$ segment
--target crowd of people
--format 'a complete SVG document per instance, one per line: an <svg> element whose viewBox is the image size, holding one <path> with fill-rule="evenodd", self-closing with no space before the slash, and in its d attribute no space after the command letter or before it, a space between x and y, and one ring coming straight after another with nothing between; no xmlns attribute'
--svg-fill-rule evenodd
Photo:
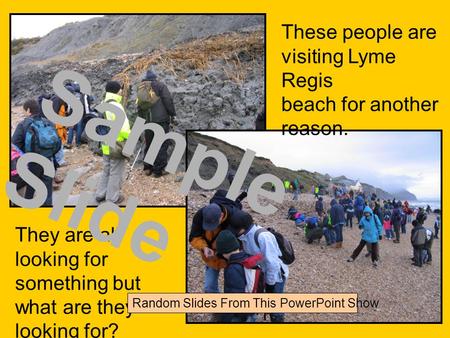
<svg viewBox="0 0 450 338"><path fill-rule="evenodd" d="M381 201L374 192L368 197L362 192L355 193L351 191L347 193L340 192L331 200L330 207L326 210L322 196L318 196L315 205L315 214L309 217L299 212L293 206L288 209L288 218L294 220L296 224L305 228L305 237L309 244L324 237L327 245L341 248L344 240L343 227L353 228L353 219L356 218L357 226L362 230L360 242L351 255L347 262L353 262L365 247L367 248L367 256L371 256L374 268L378 266L379 258L379 247L378 242L384 238L396 244L400 243L401 236L407 233L407 224L412 224L411 243L414 248L420 248L423 252L413 260L413 265L421 267L425 263L431 263L431 247L434 238L438 238L440 226L440 216L436 215L434 230L424 227L425 220L432 211L431 207L423 208L411 208L408 201L403 202L395 199ZM421 236L424 232L427 236Z"/></svg>
<svg viewBox="0 0 450 338"><path fill-rule="evenodd" d="M190 245L199 252L205 265L204 286L204 293L219 293L219 271L224 270L224 279L223 292L228 293L260 292L273 293L283 293L289 273L288 265L294 260L285 261L286 239L276 231L262 227L254 222L251 215L242 209L242 200L244 192L235 202L226 198L226 191L218 190L207 205L198 210L193 217L189 238ZM435 216L434 231L424 226L425 221L431 212L431 208L412 208L407 201L389 200L380 200L374 193L367 197L363 192L353 193L341 193L331 200L329 208L325 206L324 198L313 190L316 196L315 213L307 215L298 211L293 204L288 210L287 218L294 221L296 226L303 228L306 242L310 244L321 240L324 236L327 246L341 249L344 242L344 228L352 229L354 224L361 230L361 239L346 262L352 263L366 247L366 257L371 257L373 268L379 265L379 241L384 238L399 244L402 235L407 231L406 225L411 223L413 227L410 238L413 251L412 264L419 267L432 262L431 250L434 238L438 238L440 223L440 215ZM255 322L255 315L243 313L214 314L212 321L225 322ZM255 286L255 280L248 280L247 269L262 269L263 286ZM284 322L284 314L274 313L269 316L272 322ZM297 200L301 184L296 183L293 190L293 199ZM292 190L290 183L284 187Z"/></svg>
<svg viewBox="0 0 450 338"><path fill-rule="evenodd" d="M88 141L85 132L86 123L92 118L99 117L110 121L115 120L115 114L108 111L101 115L93 106L94 98L81 92L79 83L68 81L63 86L81 102L83 110L83 117L76 125L69 127L59 124L55 124L48 120L43 112L42 103L44 99L50 100L55 113L62 117L70 116L73 110L67 103L55 94L42 94L38 98L27 100L23 105L23 110L26 116L15 128L11 141L11 181L17 184L17 190L25 189L24 198L31 199L35 193L33 187L28 184L18 175L16 166L18 159L26 153L37 153L50 160L56 169L67 165L64 155L64 149L70 149L74 147L81 147L83 141ZM110 147L99 142L94 142L99 150L103 157L103 171L95 195L97 202L109 201L120 205L125 200L121 190L125 174L127 159L122 153L122 148L130 133L130 122L128 118L132 113L144 119L146 123L150 122L159 124L165 132L169 131L170 125L176 123L175 119L176 113L171 94L165 84L158 80L156 75L152 70L148 70L137 88L136 112L127 112L123 105L123 85L115 80L108 81L105 86L105 95L102 101L114 105L125 112L125 119L116 141L116 147ZM41 166L33 163L29 165L29 170L44 183L47 189L47 197L43 205L51 207L53 190L64 180L59 174L52 178L45 175ZM143 174L157 178L167 174L164 170L167 164L168 142L164 142L153 164L144 163ZM143 153L147 153L154 136L152 131L146 130L144 136L145 149ZM97 133L101 135L108 133L108 127L97 127Z"/></svg>

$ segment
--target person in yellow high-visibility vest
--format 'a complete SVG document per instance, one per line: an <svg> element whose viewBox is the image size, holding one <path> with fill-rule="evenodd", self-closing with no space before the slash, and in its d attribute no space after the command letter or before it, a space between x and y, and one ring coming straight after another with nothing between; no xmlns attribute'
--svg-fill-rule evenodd
<svg viewBox="0 0 450 338"><path fill-rule="evenodd" d="M98 185L95 198L99 202L106 200L118 204L122 203L124 199L120 192L126 165L126 157L122 154L121 149L117 146L114 150L105 144L102 144L102 151L104 164L102 176ZM122 92L122 88L121 84L115 81L109 81L106 85L106 93L104 101L105 102L115 105L125 112L125 111L121 103L122 99L121 92ZM117 143L122 143L127 140L130 133L130 127L128 119L125 113L125 119L121 129L117 137ZM111 121L115 120L115 114L106 110L105 114L105 118Z"/></svg>

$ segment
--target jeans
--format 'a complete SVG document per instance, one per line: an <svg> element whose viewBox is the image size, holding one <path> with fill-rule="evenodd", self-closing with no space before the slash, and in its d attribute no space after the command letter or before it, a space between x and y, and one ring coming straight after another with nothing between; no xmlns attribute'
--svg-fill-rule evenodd
<svg viewBox="0 0 450 338"><path fill-rule="evenodd" d="M355 249L352 254L351 257L353 260L356 259L362 250L366 245L367 244L370 248L370 250L372 262L378 261L378 242L374 243L368 243L364 240L362 238L359 244Z"/></svg>
<svg viewBox="0 0 450 338"><path fill-rule="evenodd" d="M401 232L402 234L406 234L406 223L402 223L401 226Z"/></svg>
<svg viewBox="0 0 450 338"><path fill-rule="evenodd" d="M162 144L157 156L153 164L154 165L144 162L144 170L151 170L156 174L161 174L167 165L168 157L167 150L168 152L168 140ZM145 156L149 149L154 137L154 133L150 130L145 130ZM170 130L170 126L168 122L157 122L163 128L165 133L168 133Z"/></svg>
<svg viewBox="0 0 450 338"><path fill-rule="evenodd" d="M283 276L283 281L281 282L275 283L275 285L273 287L273 291L267 291L266 289L266 293L284 293L284 288L286 280L285 280ZM271 322L284 322L284 313L271 313L270 316Z"/></svg>
<svg viewBox="0 0 450 338"><path fill-rule="evenodd" d="M342 233L343 227L343 223L338 223L340 224L333 225L333 231L335 232L336 240L337 243L343 242L343 231Z"/></svg>
<svg viewBox="0 0 450 338"><path fill-rule="evenodd" d="M298 200L299 198L299 189L295 189L294 192L293 200Z"/></svg>
<svg viewBox="0 0 450 338"><path fill-rule="evenodd" d="M82 120L74 126L69 128L68 133L68 137L67 144L71 145L73 140L74 133L74 131L76 135L75 136L77 146L81 145L81 138L84 128L83 122Z"/></svg>
<svg viewBox="0 0 450 338"><path fill-rule="evenodd" d="M434 227L435 231L434 238L438 239L439 229L439 227L435 226Z"/></svg>
<svg viewBox="0 0 450 338"><path fill-rule="evenodd" d="M220 270L215 269L208 266L205 267L204 286L204 292L207 293L219 293L219 287L218 282Z"/></svg>
<svg viewBox="0 0 450 338"><path fill-rule="evenodd" d="M44 174L43 168L38 164L34 163L30 163L29 166L29 170L45 184L47 191L47 197L43 205L44 206L51 206L52 204L53 181L53 178L50 177L45 175ZM32 199L34 197L35 189L29 185L27 183L26 187L25 194L24 198L28 199Z"/></svg>
<svg viewBox="0 0 450 338"><path fill-rule="evenodd" d="M352 212L350 213L346 213L346 224L347 228L350 224L351 229L353 225L353 220L352 222L353 217L353 213Z"/></svg>
<svg viewBox="0 0 450 338"><path fill-rule="evenodd" d="M385 237L389 239L390 239L394 238L394 234L392 229L385 229Z"/></svg>
<svg viewBox="0 0 450 338"><path fill-rule="evenodd" d="M323 230L324 234L327 244L327 245L331 245L335 243L336 242L335 233L333 230L326 227L324 227Z"/></svg>
<svg viewBox="0 0 450 338"><path fill-rule="evenodd" d="M61 149L54 155L55 159L55 160L59 166L65 164L64 155L64 148L62 144L61 145Z"/></svg>

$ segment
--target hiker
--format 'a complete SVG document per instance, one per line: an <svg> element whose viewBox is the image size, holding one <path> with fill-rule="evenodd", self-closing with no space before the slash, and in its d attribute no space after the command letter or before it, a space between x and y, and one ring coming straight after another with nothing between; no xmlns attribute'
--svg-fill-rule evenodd
<svg viewBox="0 0 450 338"><path fill-rule="evenodd" d="M323 198L321 197L319 197L315 204L315 210L319 216L320 217L321 217L324 211L323 200Z"/></svg>
<svg viewBox="0 0 450 338"><path fill-rule="evenodd" d="M28 100L23 104L23 109L27 117L17 125L12 138L12 143L23 153L31 152L40 154L48 159L57 167L57 163L55 163L55 155L61 148L61 141L53 123L41 115L41 109L38 102L34 100ZM30 163L28 167L30 171L44 183L47 189L47 197L43 205L48 206L52 206L52 192L53 188L52 183L53 179L45 175L42 166L36 163ZM27 184L25 194L25 199L32 199L35 191L34 188Z"/></svg>
<svg viewBox="0 0 450 338"><path fill-rule="evenodd" d="M342 205L337 203L337 202L334 198L331 202L331 207L330 212L331 222L336 238L336 248L342 248L343 236L343 232L342 232L344 224L345 224L345 216L344 209Z"/></svg>
<svg viewBox="0 0 450 338"><path fill-rule="evenodd" d="M425 264L431 264L432 260L432 255L431 250L433 243L434 235L432 230L428 228L425 228L426 232L426 240L424 245L423 262Z"/></svg>
<svg viewBox="0 0 450 338"><path fill-rule="evenodd" d="M362 217L365 204L364 199L362 193L360 193L356 196L354 204L355 215L357 219L358 223Z"/></svg>
<svg viewBox="0 0 450 338"><path fill-rule="evenodd" d="M25 181L19 176L16 167L17 169L17 162L19 159L23 154L23 153L16 145L12 144L11 143L11 148L10 169L10 180L11 182L16 184L17 185L16 190L18 191L25 187L26 185Z"/></svg>
<svg viewBox="0 0 450 338"><path fill-rule="evenodd" d="M292 186L294 191L293 200L297 200L299 199L300 191L300 183L298 178L295 178L293 182L292 181Z"/></svg>
<svg viewBox="0 0 450 338"><path fill-rule="evenodd" d="M258 270L258 264L264 257L260 254L252 256L240 250L240 244L238 240L232 232L228 230L223 230L218 235L216 241L216 251L217 255L223 257L228 264L224 270L224 293L242 293L263 292L263 283L258 279L263 278L260 268ZM219 322L254 322L256 318L256 314L246 313L224 313L219 316ZM246 269L254 272L253 280L247 280L247 276ZM260 289L258 291L258 285Z"/></svg>
<svg viewBox="0 0 450 338"><path fill-rule="evenodd" d="M432 211L431 207L429 206L431 205L427 205L426 212L428 214L430 214Z"/></svg>
<svg viewBox="0 0 450 338"><path fill-rule="evenodd" d="M412 221L413 228L411 231L411 243L413 247L414 256L412 265L419 267L422 267L423 261L423 254L424 246L426 242L426 230L421 223L416 220Z"/></svg>
<svg viewBox="0 0 450 338"><path fill-rule="evenodd" d="M330 214L330 210L328 210L328 211L324 216L322 220L322 229L324 237L325 237L327 246L330 246L336 243L335 232L334 232L332 227Z"/></svg>
<svg viewBox="0 0 450 338"><path fill-rule="evenodd" d="M126 164L126 158L122 153L123 145L129 137L130 131L130 125L124 109L121 103L122 99L122 87L120 83L116 81L109 81L105 86L106 93L103 103L109 103L121 109L124 113L125 119L116 140L116 147L112 148L105 144L101 145L103 157L103 171L95 195L97 202L108 201L112 202L118 205L124 201L124 197L120 192L123 181ZM104 118L110 121L115 120L115 114L111 112L107 111L104 114Z"/></svg>
<svg viewBox="0 0 450 338"><path fill-rule="evenodd" d="M251 215L243 211L239 211L232 216L230 222L230 229L235 233L242 244L244 251L250 255L262 254L264 258L261 263L261 267L265 278L265 287L266 293L283 293L286 281L288 277L289 273L288 267L281 259L282 254L275 237L270 231L264 230L261 226L254 224ZM284 313L270 313L271 322L284 322Z"/></svg>
<svg viewBox="0 0 450 338"><path fill-rule="evenodd" d="M205 293L219 293L218 283L219 273L226 265L226 261L222 258L216 255L216 239L220 232L228 227L230 219L236 211L243 208L240 201L233 201L225 197L228 191L222 190L218 190L210 201L210 204L198 210L195 214L193 218L191 229L189 236L189 242L192 247L200 252L202 259L205 263L204 290Z"/></svg>
<svg viewBox="0 0 450 338"><path fill-rule="evenodd" d="M383 228L385 232L385 238L388 240L392 240L394 237L394 233L393 233L391 221L389 215L386 214L384 217L383 222Z"/></svg>
<svg viewBox="0 0 450 338"><path fill-rule="evenodd" d="M288 180L284 180L283 183L285 188L285 192L288 193L290 188L290 181Z"/></svg>
<svg viewBox="0 0 450 338"><path fill-rule="evenodd" d="M315 198L319 198L319 192L320 190L318 186L314 187L314 192Z"/></svg>
<svg viewBox="0 0 450 338"><path fill-rule="evenodd" d="M369 244L370 248L371 258L373 267L378 267L379 251L378 241L382 239L382 226L380 221L377 215L375 215L370 207L366 206L363 212L363 216L359 223L359 228L363 230L361 236L361 240L359 244L355 249L350 257L347 261L352 262L356 259L364 247Z"/></svg>
<svg viewBox="0 0 450 338"><path fill-rule="evenodd" d="M92 96L86 94L80 93L80 86L78 83L74 82L72 85L73 90L73 94L79 99L82 104L83 108L83 112L82 117L79 122L75 125L69 128L67 142L65 146L67 148L72 148L73 139L75 133L75 142L77 147L80 147L82 142L82 137L84 130L85 126L84 121L85 116L90 113L90 105L92 102ZM71 106L67 109L71 112Z"/></svg>
<svg viewBox="0 0 450 338"><path fill-rule="evenodd" d="M425 212L423 207L420 207L416 217L416 219L422 226L427 218L427 213Z"/></svg>
<svg viewBox="0 0 450 338"><path fill-rule="evenodd" d="M342 201L342 204L344 208L345 214L345 226L348 227L352 228L353 224L354 209L353 205L353 201L347 193Z"/></svg>
<svg viewBox="0 0 450 338"><path fill-rule="evenodd" d="M393 202L394 208L392 212L391 221L394 231L395 235L395 239L392 243L400 243L400 230L402 219L403 219L401 209L401 203Z"/></svg>
<svg viewBox="0 0 450 338"><path fill-rule="evenodd" d="M298 212L296 208L292 205L291 205L288 210L287 217L287 219L291 220L295 220L295 216Z"/></svg>
<svg viewBox="0 0 450 338"><path fill-rule="evenodd" d="M176 112L171 93L165 84L157 80L157 75L149 69L138 87L136 104L138 116L144 119L146 123L155 123L159 125L163 128L165 133L170 132L170 125L175 123ZM164 170L167 164L168 156L168 145L167 141L162 144L158 154L153 164L144 163L144 171L145 175L149 176L153 175L153 177L158 178L166 174ZM145 149L144 153L146 154L154 138L154 133L147 129L144 134L145 140Z"/></svg>
<svg viewBox="0 0 450 338"><path fill-rule="evenodd" d="M316 216L310 216L312 217L307 217L305 220L306 225L305 228L305 237L308 244L312 244L314 240L317 240L320 244L320 239L321 239L323 235L323 231L321 226L320 228L318 224L320 219Z"/></svg>
<svg viewBox="0 0 450 338"><path fill-rule="evenodd" d="M434 229L435 231L434 236L437 240L438 239L438 235L440 228L440 217L441 216L437 215L434 223Z"/></svg>

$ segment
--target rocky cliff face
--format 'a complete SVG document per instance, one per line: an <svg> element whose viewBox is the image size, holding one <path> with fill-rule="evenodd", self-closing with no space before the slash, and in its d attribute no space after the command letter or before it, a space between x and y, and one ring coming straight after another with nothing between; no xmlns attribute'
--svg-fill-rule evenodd
<svg viewBox="0 0 450 338"><path fill-rule="evenodd" d="M41 94L51 92L51 82L56 73L64 69L74 70L86 76L91 83L96 105L103 99L105 82L114 78L125 84L126 111L132 121L135 116L136 87L147 69L152 68L172 92L179 122L178 131L189 129L253 129L256 115L264 109L264 82L265 46L263 25L264 16L234 15L209 15L117 16L113 15L100 18L96 18L80 23L68 24L51 32L34 45L23 50L13 58L11 97L13 106L22 104L27 98L36 98Z"/></svg>

